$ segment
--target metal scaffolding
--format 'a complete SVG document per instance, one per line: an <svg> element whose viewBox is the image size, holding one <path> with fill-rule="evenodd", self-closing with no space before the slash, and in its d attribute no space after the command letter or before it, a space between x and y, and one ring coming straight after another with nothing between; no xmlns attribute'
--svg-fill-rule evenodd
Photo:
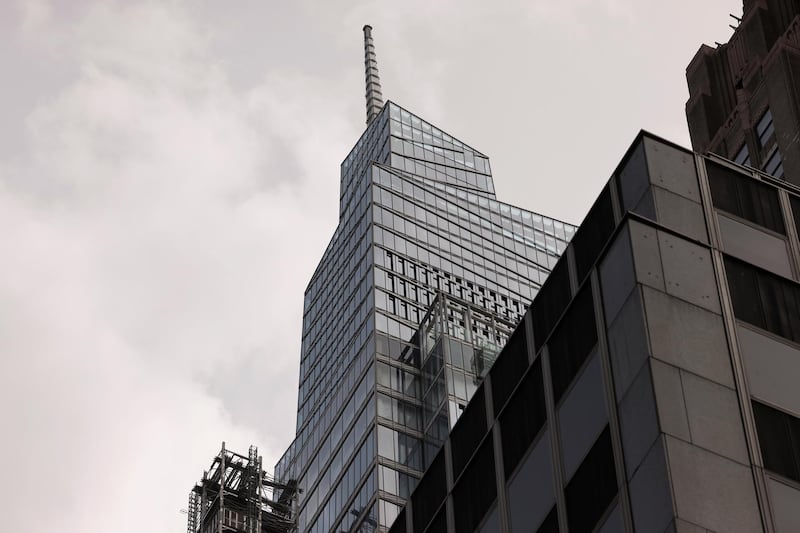
<svg viewBox="0 0 800 533"><path fill-rule="evenodd" d="M202 480L189 492L187 533L294 533L297 529L298 486L294 479L285 484L279 483L262 469L262 460L255 446L250 446L247 457L227 450L223 441L220 453L213 459L210 469L204 472Z"/></svg>

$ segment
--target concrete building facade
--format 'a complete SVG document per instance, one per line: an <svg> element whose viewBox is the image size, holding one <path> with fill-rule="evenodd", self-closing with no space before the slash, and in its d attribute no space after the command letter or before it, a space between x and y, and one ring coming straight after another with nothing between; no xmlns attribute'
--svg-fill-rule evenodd
<svg viewBox="0 0 800 533"><path fill-rule="evenodd" d="M459 419L393 525L390 532L662 532L800 532L800 282L800 188L714 156L698 155L644 132L637 137Z"/></svg>
<svg viewBox="0 0 800 533"><path fill-rule="evenodd" d="M742 18L729 41L714 48L703 44L685 71L691 96L685 106L693 150L703 153L715 153L741 164L755 167L800 186L800 85L797 80L800 75L800 0L744 0Z"/></svg>

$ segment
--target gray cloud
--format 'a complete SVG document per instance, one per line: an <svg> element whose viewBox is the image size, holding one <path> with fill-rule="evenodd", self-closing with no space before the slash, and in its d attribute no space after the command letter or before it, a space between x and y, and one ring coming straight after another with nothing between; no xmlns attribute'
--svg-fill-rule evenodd
<svg viewBox="0 0 800 533"><path fill-rule="evenodd" d="M685 144L683 69L700 42L727 37L726 11L739 11L739 2L633 2L624 0L504 3L501 8L480 2L328 2L92 2L27 1L0 6L0 57L15 75L0 95L0 228L0 411L6 432L0 450L10 460L5 472L13 481L0 487L8 530L83 532L172 531L183 527L186 493L223 439L239 449L255 442L272 465L293 435L303 290L336 224L339 166L363 127L361 24L373 23L385 93L491 156L500 195L523 206L577 222L639 127L645 126ZM689 21L688 9L701 9L702 21Z"/></svg>

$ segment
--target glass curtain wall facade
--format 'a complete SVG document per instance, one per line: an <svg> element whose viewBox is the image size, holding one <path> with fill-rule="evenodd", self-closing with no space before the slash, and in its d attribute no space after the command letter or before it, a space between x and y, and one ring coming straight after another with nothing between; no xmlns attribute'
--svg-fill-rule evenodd
<svg viewBox="0 0 800 533"><path fill-rule="evenodd" d="M516 324L574 233L574 226L496 201L488 157L389 101L341 165L340 222L305 293L296 438L276 466L276 479L297 479L302 490L298 525L301 531L386 530L428 462L424 444L425 420L419 362L419 325L440 293L496 316L499 321Z"/></svg>
<svg viewBox="0 0 800 533"><path fill-rule="evenodd" d="M495 360L500 349L506 344L517 323L502 319L498 315L479 307L440 292L421 324L418 333L414 338L414 350L410 351L414 366L419 367L422 387L422 420L424 451L424 471L428 467ZM379 394L379 413L380 417L381 394Z"/></svg>

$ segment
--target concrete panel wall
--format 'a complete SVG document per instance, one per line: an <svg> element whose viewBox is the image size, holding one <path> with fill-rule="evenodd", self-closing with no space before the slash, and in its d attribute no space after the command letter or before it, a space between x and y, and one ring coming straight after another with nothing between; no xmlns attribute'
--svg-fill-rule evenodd
<svg viewBox="0 0 800 533"><path fill-rule="evenodd" d="M621 308L636 284L636 278L635 274L628 228L624 228L619 233L603 259L599 269L599 274L603 296L603 303L606 322L613 322Z"/></svg>
<svg viewBox="0 0 800 533"><path fill-rule="evenodd" d="M737 336L751 395L781 408L800 418L800 385L797 380L800 375L800 347L791 345L786 341L777 340L766 333L759 332L747 326L737 325Z"/></svg>
<svg viewBox="0 0 800 533"><path fill-rule="evenodd" d="M732 533L749 533L762 531L760 515L750 467L736 462L717 454L669 436L665 436L667 457L674 501L678 517L712 531Z"/></svg>
<svg viewBox="0 0 800 533"><path fill-rule="evenodd" d="M621 434L626 470L629 480L660 433L650 370L645 364L631 386L619 402L618 406Z"/></svg>
<svg viewBox="0 0 800 533"><path fill-rule="evenodd" d="M783 239L751 226L718 213L717 215L724 251L729 254L788 278L793 278L787 241Z"/></svg>
<svg viewBox="0 0 800 533"><path fill-rule="evenodd" d="M688 199L665 189L654 186L652 189L654 197L658 223L662 225L701 242L708 243L708 236L702 204Z"/></svg>
<svg viewBox="0 0 800 533"><path fill-rule="evenodd" d="M614 381L616 395L618 399L623 397L638 373L650 355L649 342L643 313L641 293L639 288L631 293L614 320L608 327L608 347Z"/></svg>
<svg viewBox="0 0 800 533"><path fill-rule="evenodd" d="M659 230L658 239L664 278L666 289L666 293L716 313L721 312L715 274L713 268L710 251L706 248Z"/></svg>
<svg viewBox="0 0 800 533"><path fill-rule="evenodd" d="M768 488L772 505L772 509L775 522L776 533L795 533L800 531L800 501L800 490L785 483L772 479L768 479Z"/></svg>
<svg viewBox="0 0 800 533"><path fill-rule="evenodd" d="M663 442L663 438L658 438L654 443L639 467L633 472L630 487L632 515L635 531L664 531L674 519L674 510Z"/></svg>
<svg viewBox="0 0 800 533"><path fill-rule="evenodd" d="M633 221L629 225L629 229L636 276L636 280L640 283L661 291L665 291L663 268L661 261L661 253L658 241L658 231L652 227Z"/></svg>
<svg viewBox="0 0 800 533"><path fill-rule="evenodd" d="M693 155L677 148L645 137L643 142L651 189L650 194L653 198L657 223L699 241L708 243L708 237L701 199L699 184Z"/></svg>
<svg viewBox="0 0 800 533"><path fill-rule="evenodd" d="M678 298L644 287L643 292L644 305L653 357L676 367L681 368L728 387L734 387L730 358L723 321L721 315L711 312Z"/></svg>
<svg viewBox="0 0 800 533"><path fill-rule="evenodd" d="M733 532L761 531L761 516L746 443L744 424L733 376L733 370L712 256L708 248L666 231L631 222L630 235L634 268L641 291L641 314L644 319L649 350L646 378L637 376L619 406L627 469L630 477L632 513L636 531L681 531L704 530ZM644 460L639 461L644 444L655 430L664 446L659 457L658 446L651 445ZM662 196L689 206L692 189L688 185L684 195ZM639 429L634 439L625 432L626 420ZM702 228L701 218L686 222L686 227ZM656 418L658 429L650 429L646 420L649 415ZM672 186L677 188L692 181L678 179ZM638 397L636 410L631 408L633 396ZM632 313L623 306L619 316ZM659 479L666 480L667 486L659 486ZM655 407L649 408L650 396Z"/></svg>
<svg viewBox="0 0 800 533"><path fill-rule="evenodd" d="M644 137L644 144L650 180L652 184L697 203L701 202L700 192L693 154L675 147L657 141L648 137Z"/></svg>
<svg viewBox="0 0 800 533"><path fill-rule="evenodd" d="M743 423L735 390L722 386L711 381L681 370L681 378L691 442L701 447L746 465L749 463L745 440Z"/></svg>
<svg viewBox="0 0 800 533"><path fill-rule="evenodd" d="M656 400L660 430L665 433L687 441L691 439L683 391L680 368L654 360L650 366Z"/></svg>

